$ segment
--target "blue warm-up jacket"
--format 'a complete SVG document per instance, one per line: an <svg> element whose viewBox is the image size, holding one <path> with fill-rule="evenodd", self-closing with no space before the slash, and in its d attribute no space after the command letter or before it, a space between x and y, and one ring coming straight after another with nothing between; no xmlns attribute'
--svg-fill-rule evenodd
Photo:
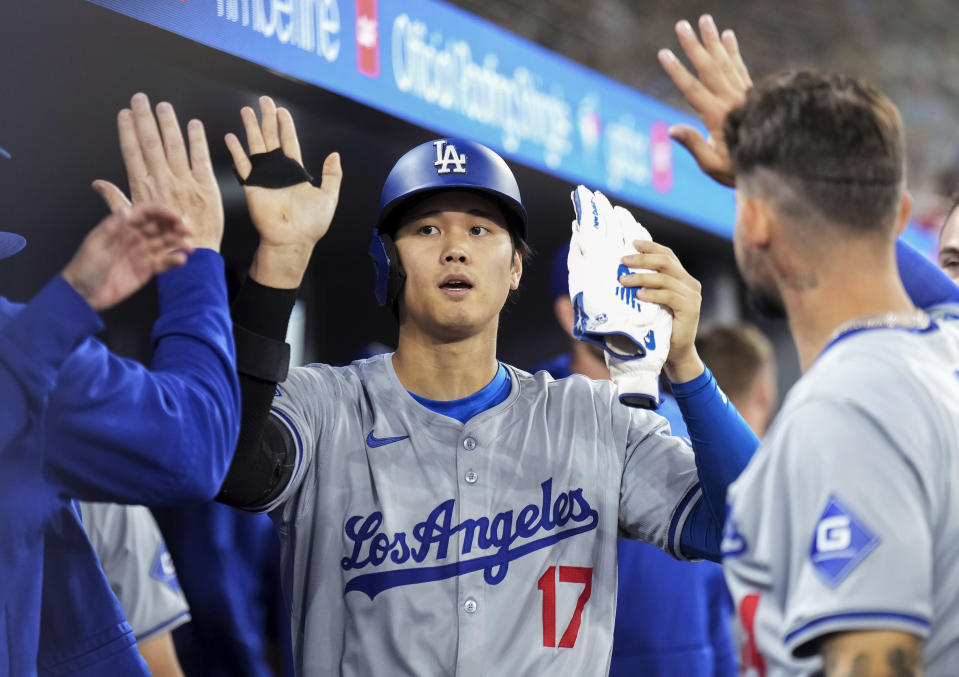
<svg viewBox="0 0 959 677"><path fill-rule="evenodd" d="M0 299L0 631L0 676L124 674L147 674L136 652L133 634L105 580L69 498L150 505L211 498L217 493L231 461L239 426L239 390L222 258L211 250L197 250L185 266L158 277L159 316L153 328L154 358L150 369L112 354L92 336L103 327L98 316L60 276L54 278L25 306Z"/></svg>

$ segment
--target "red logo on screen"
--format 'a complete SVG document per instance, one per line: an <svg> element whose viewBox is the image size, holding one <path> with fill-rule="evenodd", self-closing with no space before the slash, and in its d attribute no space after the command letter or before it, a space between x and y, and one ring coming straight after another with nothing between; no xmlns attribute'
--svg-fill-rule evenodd
<svg viewBox="0 0 959 677"><path fill-rule="evenodd" d="M377 0L356 0L356 26L357 68L360 73L373 78L379 77L380 71L378 12Z"/></svg>
<svg viewBox="0 0 959 677"><path fill-rule="evenodd" d="M673 188L672 142L668 134L668 124L659 121L652 124L650 135L650 155L652 171L652 182L654 189L661 193L667 193Z"/></svg>

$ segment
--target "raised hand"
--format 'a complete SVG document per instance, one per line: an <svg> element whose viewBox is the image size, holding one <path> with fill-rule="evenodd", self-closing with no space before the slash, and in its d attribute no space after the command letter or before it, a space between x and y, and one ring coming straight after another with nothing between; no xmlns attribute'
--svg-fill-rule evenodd
<svg viewBox="0 0 959 677"><path fill-rule="evenodd" d="M188 228L177 214L166 206L155 203L148 202L120 208L100 222L86 237L76 253L60 274L97 311L108 309L136 292L155 275L185 264L188 255L193 249Z"/></svg>
<svg viewBox="0 0 959 677"><path fill-rule="evenodd" d="M185 143L172 105L166 102L157 104L155 118L146 94L138 93L131 98L131 108L119 111L117 122L121 151L126 169L133 203L152 201L164 204L180 216L190 232L195 247L219 251L224 229L224 213L219 188L216 182L203 125L198 119L190 120L187 126L188 148ZM97 180L93 185L114 213L131 203L120 189L109 181Z"/></svg>
<svg viewBox="0 0 959 677"><path fill-rule="evenodd" d="M723 132L724 121L729 111L743 103L752 82L741 56L735 35L732 30L724 30L721 37L711 15L703 15L699 21L702 43L689 23L684 20L676 23L676 33L685 53L700 77L693 76L670 49L659 50L658 57L662 66L703 122L710 135L705 140L698 131L689 125L674 125L669 130L670 137L684 146L693 156L702 170L718 182L732 187L736 182Z"/></svg>
<svg viewBox="0 0 959 677"><path fill-rule="evenodd" d="M669 310L673 317L669 352L663 369L673 383L687 382L702 374L704 367L695 348L695 339L699 322L701 303L701 283L687 272L673 251L669 247L650 241L638 240L633 243L638 253L625 256L622 260L623 264L632 269L642 268L652 271L625 275L619 279L624 287L642 287L635 293L641 301L654 302Z"/></svg>
<svg viewBox="0 0 959 677"><path fill-rule="evenodd" d="M279 288L292 288L298 286L304 273L314 246L328 231L337 204L342 176L339 153L332 153L324 160L321 185L317 187L307 181L280 188L270 188L246 184L244 188L251 219L261 238L250 272L251 276L262 284ZM260 122L252 108L244 107L241 111L249 155L235 134L228 134L225 139L238 174L245 181L252 170L251 156L281 149L284 155L302 165L302 157L292 116L286 108L277 109L271 97L262 96L260 100Z"/></svg>

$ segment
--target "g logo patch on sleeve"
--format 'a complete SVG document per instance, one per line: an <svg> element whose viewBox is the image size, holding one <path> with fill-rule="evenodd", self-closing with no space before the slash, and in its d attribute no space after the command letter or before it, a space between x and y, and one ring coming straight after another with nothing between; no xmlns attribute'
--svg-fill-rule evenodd
<svg viewBox="0 0 959 677"><path fill-rule="evenodd" d="M833 494L816 524L810 551L810 560L823 582L831 588L836 588L868 554L878 546L880 539Z"/></svg>

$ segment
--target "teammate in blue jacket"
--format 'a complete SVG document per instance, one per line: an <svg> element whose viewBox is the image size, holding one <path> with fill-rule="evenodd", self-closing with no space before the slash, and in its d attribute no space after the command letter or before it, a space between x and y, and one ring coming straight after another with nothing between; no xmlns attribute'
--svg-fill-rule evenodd
<svg viewBox="0 0 959 677"><path fill-rule="evenodd" d="M239 396L222 261L218 251L223 229L222 207L209 160L202 124L190 121L188 153L169 103L157 107L162 135L142 93L117 118L126 165L145 169L132 187L135 204L132 208L116 187L103 181L95 185L115 212L90 233L68 265L26 305L0 300L0 512L0 626L5 642L0 674L21 677L37 674L146 674L132 632L106 582L69 497L143 504L208 499L216 493L230 463L238 429ZM157 273L168 271L158 277L160 315L153 328L155 355L150 369L112 354L92 336L103 327L97 314L127 298Z"/></svg>

